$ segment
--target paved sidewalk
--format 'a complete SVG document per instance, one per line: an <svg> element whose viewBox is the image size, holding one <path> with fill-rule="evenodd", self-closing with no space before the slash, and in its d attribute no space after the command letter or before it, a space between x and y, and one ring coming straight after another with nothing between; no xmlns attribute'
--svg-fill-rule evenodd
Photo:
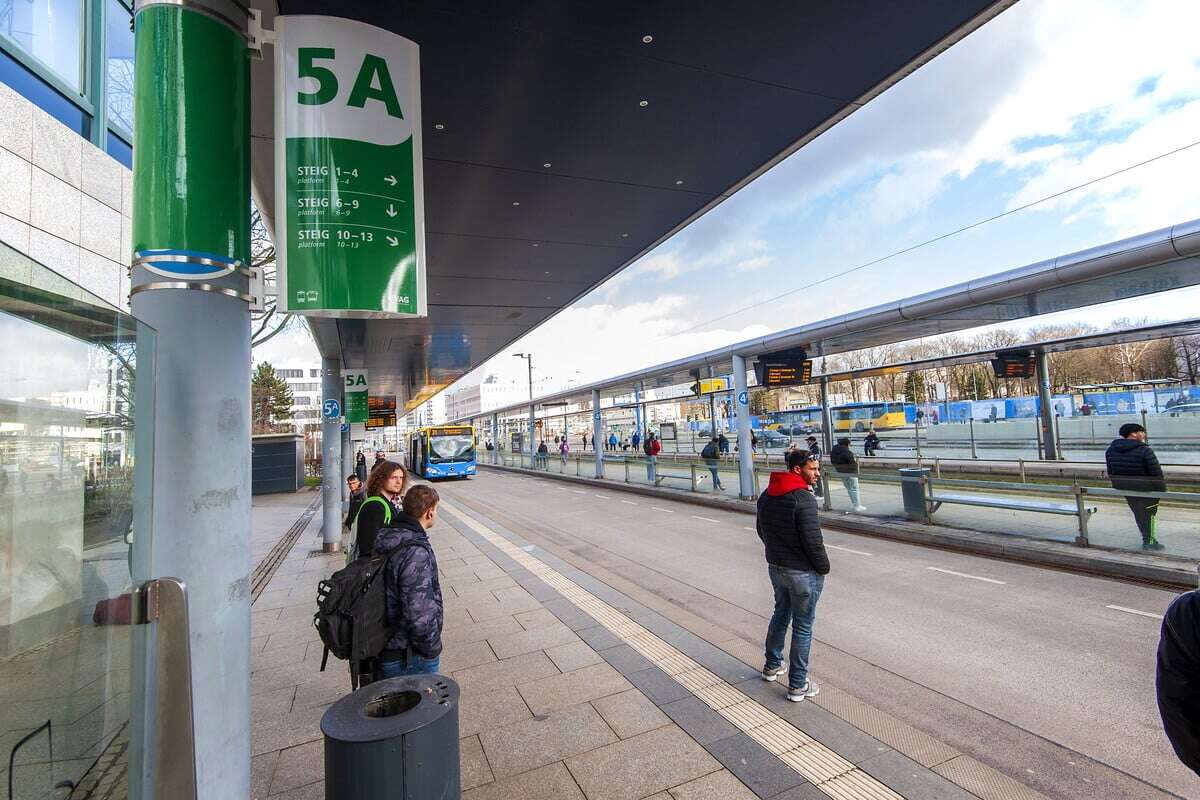
<svg viewBox="0 0 1200 800"><path fill-rule="evenodd" d="M446 612L442 671L458 681L464 798L554 798L683 800L687 798L828 798L1037 798L1035 793L995 773L983 777L1001 784L965 791L980 766L918 731L892 726L878 740L845 720L860 716L879 728L878 713L835 689L822 702L788 703L783 699L784 685L761 682L755 668L487 519L444 500L440 524L430 532L441 570ZM253 798L323 798L323 746L318 725L326 707L349 690L348 677L341 661L319 673L321 646L311 625L316 582L342 565L342 557L319 553L317 525L308 525L252 607ZM294 495L295 502L271 501L272 526L264 523L261 538L280 537L290 525L275 517L301 514L312 499Z"/></svg>

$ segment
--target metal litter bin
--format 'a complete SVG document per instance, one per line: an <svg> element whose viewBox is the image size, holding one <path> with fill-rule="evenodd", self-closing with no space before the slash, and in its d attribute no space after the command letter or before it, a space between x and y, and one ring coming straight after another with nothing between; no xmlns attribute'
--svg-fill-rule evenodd
<svg viewBox="0 0 1200 800"><path fill-rule="evenodd" d="M460 689L452 679L439 675L420 675L386 679L369 684L338 701L326 711L321 722L324 744L326 800L426 800L459 800L461 793L458 710Z"/></svg>
<svg viewBox="0 0 1200 800"><path fill-rule="evenodd" d="M901 468L899 472L902 478L901 487L904 508L907 519L917 521L925 521L929 518L925 500L926 496L925 484L915 479L923 477L927 479L932 471L928 468L917 467L915 468Z"/></svg>

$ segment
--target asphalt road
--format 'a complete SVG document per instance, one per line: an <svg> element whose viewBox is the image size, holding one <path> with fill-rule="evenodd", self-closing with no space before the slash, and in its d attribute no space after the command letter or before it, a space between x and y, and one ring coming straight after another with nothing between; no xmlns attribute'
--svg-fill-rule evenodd
<svg viewBox="0 0 1200 800"><path fill-rule="evenodd" d="M816 616L813 666L815 675L1055 797L1104 798L1163 797L1153 786L1178 796L1200 798L1200 780L1178 763L1162 733L1154 698L1154 660L1161 615L1175 594L1161 590L831 531L825 532L833 566ZM758 645L771 609L771 592L751 516L608 490L484 469L475 479L437 485L449 498L490 516L535 542L606 569Z"/></svg>

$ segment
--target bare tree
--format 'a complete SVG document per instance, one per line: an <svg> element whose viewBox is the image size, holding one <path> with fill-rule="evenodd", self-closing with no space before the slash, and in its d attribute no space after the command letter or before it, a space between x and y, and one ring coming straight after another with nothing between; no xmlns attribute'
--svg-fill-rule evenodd
<svg viewBox="0 0 1200 800"><path fill-rule="evenodd" d="M251 268L263 270L264 283L268 288L276 285L276 272L275 247L270 237L258 206L251 201ZM251 344L252 348L265 343L290 327L296 321L293 314L277 313L277 297L269 294L265 297L264 310L252 313L252 324L253 330Z"/></svg>

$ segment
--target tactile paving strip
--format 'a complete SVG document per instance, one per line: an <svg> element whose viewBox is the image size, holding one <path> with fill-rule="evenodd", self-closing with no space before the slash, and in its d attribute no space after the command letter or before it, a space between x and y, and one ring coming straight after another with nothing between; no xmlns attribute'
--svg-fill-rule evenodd
<svg viewBox="0 0 1200 800"><path fill-rule="evenodd" d="M443 499L442 504L474 531L510 558L536 575L611 632L673 678L682 686L751 737L828 796L840 800L905 800L901 796L833 751L697 664L675 648L541 561Z"/></svg>

